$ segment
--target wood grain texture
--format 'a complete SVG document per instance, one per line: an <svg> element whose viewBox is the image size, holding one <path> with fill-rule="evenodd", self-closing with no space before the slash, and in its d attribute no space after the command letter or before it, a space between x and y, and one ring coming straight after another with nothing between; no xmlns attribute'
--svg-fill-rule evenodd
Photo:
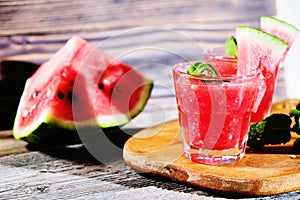
<svg viewBox="0 0 300 200"><path fill-rule="evenodd" d="M191 1L179 0L174 1L170 0L164 1L130 1L126 0L104 1L88 0L84 1L76 0L61 0L57 1L51 0L44 0L32 1L28 0L14 1L4 0L0 2L0 35L33 34L38 34L81 31L82 30L101 30L127 28L139 26L160 26L164 24L172 27L175 23L184 25L188 23L192 26L198 26L209 29L210 25L216 23L223 23L223 21L239 22L243 22L251 20L257 20L260 13L257 13L260 7L264 7L263 14L268 15L274 12L274 4L272 0L262 1L254 0L250 2L245 0L239 1L210 1L208 5L206 0ZM220 26L222 30L226 26Z"/></svg>
<svg viewBox="0 0 300 200"><path fill-rule="evenodd" d="M227 38L235 32L235 28L240 25L246 25L255 27L259 27L259 18L263 15L275 15L274 0L268 0L263 1L257 0L249 1L245 0L237 1L208 1L204 0L190 1L181 0L153 1L142 0L142 1L121 0L109 1L103 1L89 0L85 1L75 0L64 0L52 1L46 0L30 1L32 0L18 1L2 0L0 3L0 58L28 61L39 63L46 60L66 42L70 38L75 34L80 35L92 43L98 44L106 40L131 29L146 27L159 28L164 28L178 32L186 35L202 46L213 47L224 43ZM123 38L114 46L109 48L121 48L127 45L127 47L134 47L136 43L145 43L156 35L149 32L141 38ZM165 34L161 39L161 44L167 41L176 42L173 38L169 38ZM177 43L178 48L183 48L180 43ZM104 50L108 50L105 46Z"/></svg>
<svg viewBox="0 0 300 200"><path fill-rule="evenodd" d="M246 153L245 157L236 163L228 165L214 166L193 163L183 156L181 142L179 135L179 122L176 120L164 124L146 129L139 132L127 141L124 147L123 157L126 163L132 167L138 170L149 173L158 174L184 183L198 186L202 188L210 189L225 192L256 196L272 195L282 193L294 191L300 189L300 155L293 158L288 154L270 153ZM287 144L289 149L291 149L291 144Z"/></svg>
<svg viewBox="0 0 300 200"><path fill-rule="evenodd" d="M210 194L175 182L146 176L137 173L128 166L119 158L104 165L95 160L83 146L75 146L66 148L55 148L45 151L33 151L26 153L15 155L11 155L0 158L0 199L89 199L87 198L102 199L163 199L167 197L173 199L196 199L207 198L215 196L215 199L223 199L215 194Z"/></svg>
<svg viewBox="0 0 300 200"><path fill-rule="evenodd" d="M23 141L19 140L15 140L14 138L10 137L8 138L0 138L0 157L12 154L17 154L21 153L28 152L28 149L26 147L27 143Z"/></svg>

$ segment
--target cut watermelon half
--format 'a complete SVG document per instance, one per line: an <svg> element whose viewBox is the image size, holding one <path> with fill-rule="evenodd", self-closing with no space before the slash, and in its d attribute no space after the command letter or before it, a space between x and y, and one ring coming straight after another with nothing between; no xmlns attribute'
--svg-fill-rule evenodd
<svg viewBox="0 0 300 200"><path fill-rule="evenodd" d="M54 134L49 129L53 128L61 133L72 131L76 131L76 128L85 127L98 127L105 128L123 125L127 123L141 112L149 99L153 85L153 81L147 78L135 69L118 60L111 57L101 50L90 44L79 36L74 36L48 61L41 65L31 78L27 80L25 88L20 101L15 120L13 130L13 134L16 139L23 139L29 142L37 142L43 139L43 135Z"/></svg>
<svg viewBox="0 0 300 200"><path fill-rule="evenodd" d="M278 19L274 17L266 16L262 16L260 20L260 22L261 30L266 32L270 34L275 36L289 44L288 50L289 49L298 35L299 31L296 27L282 20Z"/></svg>

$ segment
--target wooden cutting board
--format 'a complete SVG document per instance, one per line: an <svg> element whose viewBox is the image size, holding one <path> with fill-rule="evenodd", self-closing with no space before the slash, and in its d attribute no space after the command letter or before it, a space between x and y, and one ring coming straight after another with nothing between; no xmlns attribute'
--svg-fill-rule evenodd
<svg viewBox="0 0 300 200"><path fill-rule="evenodd" d="M145 129L139 132L129 139L125 144L123 154L124 161L130 166L138 171L169 178L184 183L215 191L234 193L242 195L259 196L270 195L294 191L300 189L300 155L291 155L292 142L282 146L273 146L266 148L264 152L255 153L247 151L246 156L234 164L214 166L193 163L183 156L182 151L181 141L179 133L179 124L177 120L176 120ZM274 105L276 112L283 109L287 106L278 105ZM298 136L293 135L293 139Z"/></svg>

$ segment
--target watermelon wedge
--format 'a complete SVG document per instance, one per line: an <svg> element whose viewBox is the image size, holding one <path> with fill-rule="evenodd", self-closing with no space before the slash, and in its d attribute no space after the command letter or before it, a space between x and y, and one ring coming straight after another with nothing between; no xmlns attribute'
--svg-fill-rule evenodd
<svg viewBox="0 0 300 200"><path fill-rule="evenodd" d="M248 74L253 70L260 69L265 75L269 75L266 73L271 73L275 72L280 61L282 61L284 53L288 47L287 43L274 36L260 30L253 28L245 26L241 26L236 29L236 37L238 48L238 75L244 75Z"/></svg>
<svg viewBox="0 0 300 200"><path fill-rule="evenodd" d="M147 78L142 74L136 70L122 62L109 56L105 52L89 43L78 36L74 36L48 61L42 64L36 72L28 79L18 107L13 129L13 134L16 139L23 139L29 142L37 142L43 139L43 135L53 134L52 127L56 132L65 133L75 131L79 127L100 127L105 128L123 125L127 123L141 112L149 99L153 85L153 81Z"/></svg>
<svg viewBox="0 0 300 200"><path fill-rule="evenodd" d="M287 51L291 46L298 35L299 31L295 26L284 21L273 17L267 16L263 16L260 18L260 22L261 30L266 32L270 34L275 36L284 41L289 45Z"/></svg>
<svg viewBox="0 0 300 200"><path fill-rule="evenodd" d="M251 119L251 122L258 122L264 119L269 113L270 107L272 102L272 98L274 90L279 63L283 60L285 53L288 47L287 43L274 36L260 30L253 28L244 26L236 28L236 36L238 48L238 75L245 75L250 73L254 70L260 70L262 75L262 79L260 81L260 86L256 100L253 107L254 112Z"/></svg>

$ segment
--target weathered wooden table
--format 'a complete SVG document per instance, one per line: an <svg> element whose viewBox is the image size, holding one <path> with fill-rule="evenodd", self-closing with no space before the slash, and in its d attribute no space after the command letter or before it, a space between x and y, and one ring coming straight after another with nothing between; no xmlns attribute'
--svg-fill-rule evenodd
<svg viewBox="0 0 300 200"><path fill-rule="evenodd" d="M159 177L154 177L134 170L125 164L122 158L122 148L127 138L139 130L166 121L177 118L177 114L171 76L170 66L183 59L199 59L202 55L202 47L208 48L221 45L229 35L234 34L234 28L239 25L248 25L258 27L260 15L276 15L274 4L272 0L210 1L201 0L197 1L168 0L164 1L98 1L92 0L82 1L70 0L48 1L44 0L8 1L0 1L0 60L28 61L38 64L46 60L66 42L71 36L76 34L80 35L109 53L132 65L140 70L155 81L155 86L150 100L144 111L128 125L119 129L114 129L104 137L109 136L109 141L113 144L115 153L111 154L110 149L99 149L110 156L103 160L98 158L94 151L78 142L68 146L59 146L39 148L28 146L25 142L12 139L11 130L17 94L4 99L7 88L1 90L0 122L2 129L9 129L0 131L0 199L156 199L212 199L238 198L229 194L222 194L189 186ZM260 199L300 199L300 190L291 193L259 198ZM6 107L8 101L13 103Z"/></svg>

